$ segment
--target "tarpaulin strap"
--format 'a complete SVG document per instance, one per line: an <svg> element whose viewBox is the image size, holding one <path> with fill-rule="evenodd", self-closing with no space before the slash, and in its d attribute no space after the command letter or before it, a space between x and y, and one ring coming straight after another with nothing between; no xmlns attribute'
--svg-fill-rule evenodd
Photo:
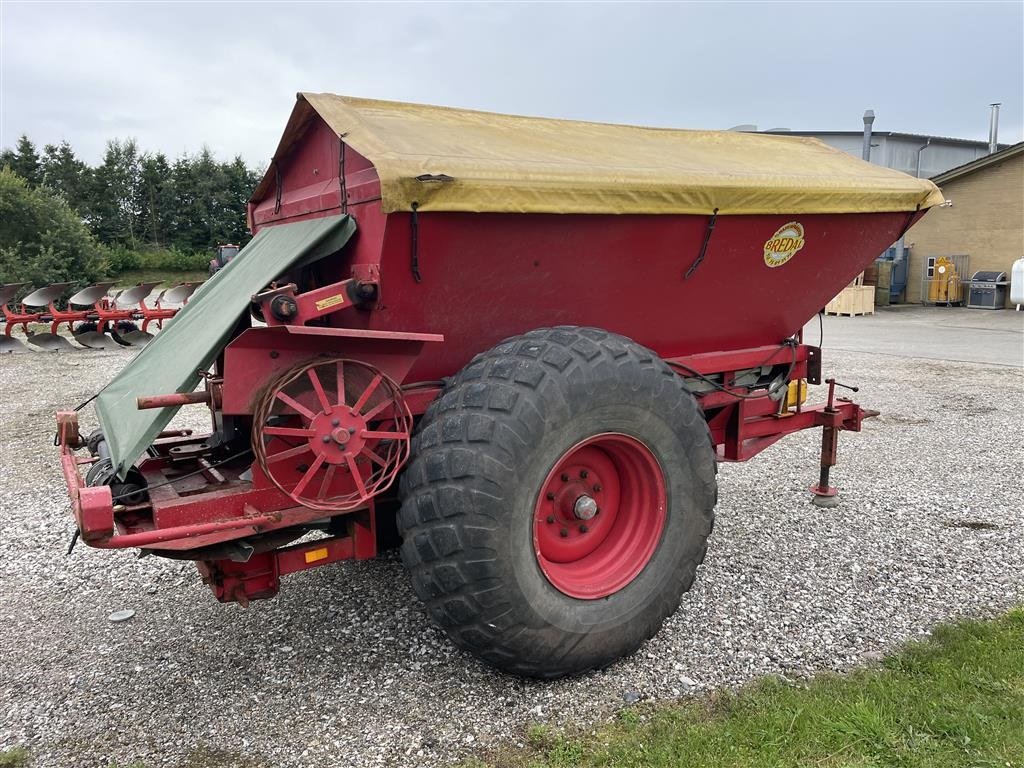
<svg viewBox="0 0 1024 768"><path fill-rule="evenodd" d="M272 162L275 173L275 184L276 188L275 195L275 202L274 213L275 215L279 213L281 208L282 188L282 177L279 165L275 158Z"/></svg>
<svg viewBox="0 0 1024 768"><path fill-rule="evenodd" d="M73 411L79 411L91 402L99 395L99 390L87 399L75 407Z"/></svg>
<svg viewBox="0 0 1024 768"><path fill-rule="evenodd" d="M346 173L345 166L345 149L344 136L348 134L341 134L339 137L339 179L340 205L343 213L347 214L348 210Z"/></svg>
<svg viewBox="0 0 1024 768"><path fill-rule="evenodd" d="M920 211L922 204L918 203L914 211L909 213L907 219L896 240L897 241L901 240L912 225L915 217Z"/></svg>
<svg viewBox="0 0 1024 768"><path fill-rule="evenodd" d="M80 528L76 527L72 537L71 541L67 550L66 555L71 555L74 548L79 539L81 532Z"/></svg>
<svg viewBox="0 0 1024 768"><path fill-rule="evenodd" d="M411 205L412 214L411 217L411 269L413 277L416 283L422 283L422 278L419 267L418 254L418 211L419 203L414 201Z"/></svg>
<svg viewBox="0 0 1024 768"><path fill-rule="evenodd" d="M691 265L684 275L684 280L689 279L704 259L707 251L708 247L716 222L719 209L716 207L709 218L707 226L700 251L696 259Z"/></svg>

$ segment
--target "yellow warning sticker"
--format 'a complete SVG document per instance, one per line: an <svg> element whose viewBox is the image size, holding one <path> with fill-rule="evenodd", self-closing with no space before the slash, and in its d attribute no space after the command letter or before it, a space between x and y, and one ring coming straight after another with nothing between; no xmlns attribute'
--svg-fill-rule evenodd
<svg viewBox="0 0 1024 768"><path fill-rule="evenodd" d="M316 549L305 552L304 557L307 564L323 560L328 558L328 549L325 547Z"/></svg>
<svg viewBox="0 0 1024 768"><path fill-rule="evenodd" d="M779 228L771 238L764 243L764 261L768 267L773 268L781 266L790 260L805 245L804 234L804 229L799 222L794 221L786 224Z"/></svg>
<svg viewBox="0 0 1024 768"><path fill-rule="evenodd" d="M345 294L338 294L325 298L315 302L315 306L318 311L322 311L331 307L337 306L345 303Z"/></svg>

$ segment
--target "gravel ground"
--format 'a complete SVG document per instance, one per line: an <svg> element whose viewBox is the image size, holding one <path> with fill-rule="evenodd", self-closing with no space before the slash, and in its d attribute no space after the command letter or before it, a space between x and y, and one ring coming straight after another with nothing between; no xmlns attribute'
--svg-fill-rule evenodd
<svg viewBox="0 0 1024 768"><path fill-rule="evenodd" d="M189 564L79 547L66 558L72 526L52 438L52 411L84 400L128 360L129 352L11 354L0 359L2 457L0 498L0 748L28 747L35 767L102 766L394 766L435 764L477 754L506 741L521 741L529 723L590 725L631 701L670 699L771 674L797 676L860 665L945 619L992 615L1024 601L1024 526L1021 497L1024 374L1017 368L884 357L854 352L825 353L828 372L861 386L861 401L884 412L859 435L842 435L835 479L844 491L840 508L822 511L809 504L806 489L816 478L819 432L791 436L748 464L722 467L718 521L708 559L678 612L640 652L602 672L553 683L534 683L497 674L451 646L416 601L396 554L370 562L341 564L288 577L278 598L242 608L217 604ZM126 607L137 612L128 623L110 623L109 613Z"/></svg>

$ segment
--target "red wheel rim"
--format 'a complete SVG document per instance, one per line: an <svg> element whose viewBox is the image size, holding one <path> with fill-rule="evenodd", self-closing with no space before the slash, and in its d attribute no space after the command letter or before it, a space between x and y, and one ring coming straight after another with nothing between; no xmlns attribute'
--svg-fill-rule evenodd
<svg viewBox="0 0 1024 768"><path fill-rule="evenodd" d="M568 450L554 465L541 487L535 507L533 537L535 554L540 568L550 583L564 594L581 599L599 599L617 592L633 581L649 562L660 541L666 520L666 483L661 466L649 448L637 439L619 433L605 433L580 442Z"/></svg>

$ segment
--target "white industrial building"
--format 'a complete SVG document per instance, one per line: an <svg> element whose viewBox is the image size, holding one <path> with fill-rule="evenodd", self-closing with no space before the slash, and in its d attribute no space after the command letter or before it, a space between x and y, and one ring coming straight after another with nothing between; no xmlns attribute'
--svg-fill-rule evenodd
<svg viewBox="0 0 1024 768"><path fill-rule="evenodd" d="M997 143L999 105L994 103L991 107L989 141L984 141L899 132L872 131L875 115L870 109L864 115L864 129L859 131L808 131L783 128L770 129L759 133L812 137L854 156L869 160L873 163L921 178L939 177L952 169L960 168L1008 147ZM920 292L916 290L920 264L916 262L912 270L910 244L906 237L902 237L881 256L893 262L892 270L891 299L921 301ZM758 132L756 126L744 125L731 130ZM908 292L908 283L914 284Z"/></svg>
<svg viewBox="0 0 1024 768"><path fill-rule="evenodd" d="M972 140L898 132L872 132L870 162L886 167L901 171L917 177L930 178L946 171L990 154L989 142ZM792 131L784 129L773 129L763 133L813 137L857 157L862 157L864 131Z"/></svg>

